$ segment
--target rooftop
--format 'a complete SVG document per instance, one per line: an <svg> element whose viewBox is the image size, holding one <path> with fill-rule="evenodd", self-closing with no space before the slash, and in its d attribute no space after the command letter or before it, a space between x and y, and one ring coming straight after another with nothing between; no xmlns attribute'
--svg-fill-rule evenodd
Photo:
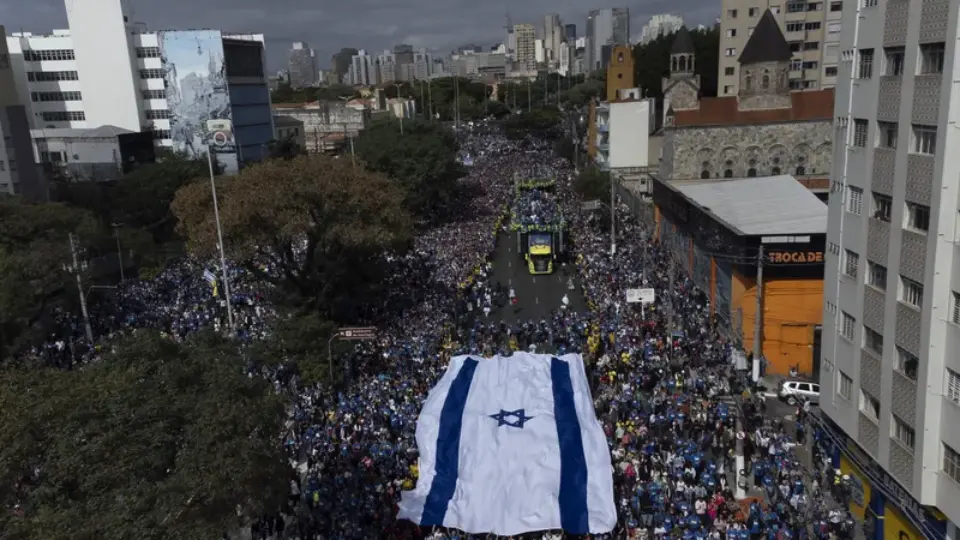
<svg viewBox="0 0 960 540"><path fill-rule="evenodd" d="M752 32L738 60L740 64L751 64L773 62L788 62L792 59L793 55L789 45L784 37L779 25L771 11L767 9Z"/></svg>
<svg viewBox="0 0 960 540"><path fill-rule="evenodd" d="M834 89L826 89L811 91L791 91L791 106L777 109L749 110L740 110L738 96L706 98L700 98L698 109L674 111L674 125L678 127L770 124L820 120L832 121L834 108Z"/></svg>
<svg viewBox="0 0 960 540"><path fill-rule="evenodd" d="M714 180L671 187L701 209L711 214L739 234L748 236L765 235L822 234L827 230L828 207L790 174L767 177L748 178L720 181Z"/></svg>

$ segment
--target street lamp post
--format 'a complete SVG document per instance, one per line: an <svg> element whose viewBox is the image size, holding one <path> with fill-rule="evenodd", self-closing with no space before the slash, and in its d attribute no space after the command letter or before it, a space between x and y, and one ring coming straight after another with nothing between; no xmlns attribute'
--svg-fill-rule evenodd
<svg viewBox="0 0 960 540"><path fill-rule="evenodd" d="M397 101L401 106L401 113L399 114L400 128L400 133L402 137L404 133L403 120L405 115L406 111L405 103L400 103L400 90L402 85L399 83L394 83L393 86L395 86L397 90Z"/></svg>
<svg viewBox="0 0 960 540"><path fill-rule="evenodd" d="M345 138L349 140L351 155L352 165L355 172L356 170L356 160L355 156L354 143L352 135L349 135L347 129L347 124L343 122L343 129ZM347 108L346 104L353 96L338 96L340 100L344 101L344 108Z"/></svg>
<svg viewBox="0 0 960 540"><path fill-rule="evenodd" d="M215 182L215 174L212 155L213 155L212 148L208 147L207 152L211 189L218 241L219 251L224 289L224 295L226 302L228 325L231 335L235 335L235 330L229 282L229 276L225 256L225 250L223 241L221 224L219 214L218 201Z"/></svg>
<svg viewBox="0 0 960 540"><path fill-rule="evenodd" d="M121 242L119 234L119 228L124 224L118 223L111 223L111 227L113 228L117 246L117 254L118 258L121 282L125 281L124 262L123 262Z"/></svg>
<svg viewBox="0 0 960 540"><path fill-rule="evenodd" d="M86 300L86 295L83 287L82 274L87 268L87 261L80 261L78 256L79 242L75 236L70 232L69 237L72 258L71 263L62 265L64 270L74 275L76 282L79 296L81 311L84 321L85 336L92 347L94 340Z"/></svg>

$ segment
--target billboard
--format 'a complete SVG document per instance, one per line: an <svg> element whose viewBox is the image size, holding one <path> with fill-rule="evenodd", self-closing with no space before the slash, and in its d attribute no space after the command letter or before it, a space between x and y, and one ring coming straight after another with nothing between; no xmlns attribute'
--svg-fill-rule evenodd
<svg viewBox="0 0 960 540"><path fill-rule="evenodd" d="M225 68L223 44L221 32L216 30L158 32L158 40L163 64L168 105L170 112L170 127L173 150L193 158L203 157L211 148L220 163L229 174L238 170L237 150L233 136L231 107Z"/></svg>

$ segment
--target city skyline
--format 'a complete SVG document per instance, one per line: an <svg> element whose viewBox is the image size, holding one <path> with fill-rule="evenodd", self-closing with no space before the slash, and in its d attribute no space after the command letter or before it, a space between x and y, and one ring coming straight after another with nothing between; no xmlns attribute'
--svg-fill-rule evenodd
<svg viewBox="0 0 960 540"><path fill-rule="evenodd" d="M434 51L447 52L460 45L471 42L491 46L503 40L505 23L508 12L514 24L530 23L541 33L544 14L558 13L563 22L576 24L581 36L583 32L589 10L610 7L629 7L632 28L641 28L653 14L680 13L690 25L712 23L721 8L716 1L684 0L678 3L659 0L642 4L592 1L587 3L538 0L512 5L507 3L473 4L463 10L448 2L425 0L400 6L387 6L368 0L318 8L305 0L290 0L283 10L272 9L262 2L213 0L205 11L197 11L195 2L172 0L159 4L142 0L128 0L132 20L146 23L148 30L217 28L227 32L255 32L265 34L268 69L285 69L290 46L293 41L307 41L316 51L321 69L329 69L330 57L342 47L353 47L379 51L404 43ZM0 5L0 17L9 32L23 31L39 33L67 27L62 0L36 0L28 4L14 3Z"/></svg>

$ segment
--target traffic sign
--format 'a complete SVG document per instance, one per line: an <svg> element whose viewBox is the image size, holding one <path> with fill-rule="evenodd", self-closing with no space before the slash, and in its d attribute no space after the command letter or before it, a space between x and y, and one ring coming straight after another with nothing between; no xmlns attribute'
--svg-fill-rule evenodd
<svg viewBox="0 0 960 540"><path fill-rule="evenodd" d="M345 340L355 340L362 341L375 339L377 331L376 327L343 327L338 332L338 338Z"/></svg>

